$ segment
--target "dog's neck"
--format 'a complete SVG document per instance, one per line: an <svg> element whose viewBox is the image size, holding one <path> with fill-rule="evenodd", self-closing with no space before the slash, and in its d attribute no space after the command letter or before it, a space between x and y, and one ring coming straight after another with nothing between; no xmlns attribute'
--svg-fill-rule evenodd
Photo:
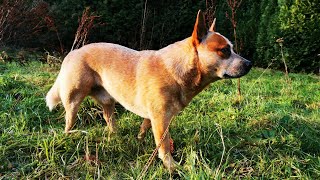
<svg viewBox="0 0 320 180"><path fill-rule="evenodd" d="M207 78L206 72L201 72L201 62L199 61L197 49L193 45L191 37L175 43L163 48L158 51L159 55L162 59L166 67L169 72L180 86L184 92L188 101L189 101L209 84L215 80Z"/></svg>
<svg viewBox="0 0 320 180"><path fill-rule="evenodd" d="M191 38L187 38L183 40L182 40L163 48L158 51L159 55L163 61L166 68L176 81L178 84L186 86L190 86L192 84L197 85L200 77L198 77L197 67L196 60L197 56L196 51L191 42Z"/></svg>

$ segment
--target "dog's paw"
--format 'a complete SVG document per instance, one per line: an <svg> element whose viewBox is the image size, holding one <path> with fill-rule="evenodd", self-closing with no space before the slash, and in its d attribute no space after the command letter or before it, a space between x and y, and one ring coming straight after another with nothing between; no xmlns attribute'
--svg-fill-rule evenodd
<svg viewBox="0 0 320 180"><path fill-rule="evenodd" d="M117 128L114 124L113 126L108 126L104 129L107 131L111 134L116 134L117 130Z"/></svg>
<svg viewBox="0 0 320 180"><path fill-rule="evenodd" d="M65 128L64 133L67 134L67 135L72 133L71 129L69 128Z"/></svg>
<svg viewBox="0 0 320 180"><path fill-rule="evenodd" d="M175 171L179 164L175 161L171 155L167 155L162 159L163 163L163 164L170 173L173 173Z"/></svg>
<svg viewBox="0 0 320 180"><path fill-rule="evenodd" d="M137 138L139 141L143 141L145 139L146 133L145 131L140 131L138 134Z"/></svg>

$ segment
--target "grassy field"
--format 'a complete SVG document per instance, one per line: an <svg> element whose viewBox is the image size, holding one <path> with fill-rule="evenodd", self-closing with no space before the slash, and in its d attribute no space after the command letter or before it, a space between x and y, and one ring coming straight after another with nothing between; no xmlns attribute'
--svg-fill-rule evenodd
<svg viewBox="0 0 320 180"><path fill-rule="evenodd" d="M174 176L169 174L157 158L150 167L143 179L236 179L240 178L269 179L320 179L320 80L318 76L301 74L289 74L290 81L286 81L283 73L278 71L254 69L241 80L243 97L241 102L237 104L236 80L225 80L214 83L194 99L190 105L173 120L170 131L175 145L174 159L181 165ZM143 143L136 139L142 119L117 105L116 116L119 129L118 133L109 137L100 109L91 99L86 99L79 111L77 123L74 128L80 131L67 135L63 134L64 126L64 110L60 105L54 112L49 112L46 107L44 97L54 81L59 69L34 62L24 66L13 64L0 64L0 179L136 179L156 146L150 131Z"/></svg>

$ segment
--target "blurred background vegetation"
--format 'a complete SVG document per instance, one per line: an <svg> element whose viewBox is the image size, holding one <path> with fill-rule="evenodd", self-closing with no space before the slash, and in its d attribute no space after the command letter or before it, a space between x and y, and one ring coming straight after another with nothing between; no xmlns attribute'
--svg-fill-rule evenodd
<svg viewBox="0 0 320 180"><path fill-rule="evenodd" d="M64 54L70 51L81 22L81 18L86 8L90 8L86 17L91 20L91 24L83 27L87 33L83 43L102 42L116 43L136 49L158 49L174 42L190 36L192 32L197 11L201 9L205 12L209 25L212 21L213 17L217 17L217 31L224 35L235 43L233 29L236 28L238 49L241 55L253 61L256 66L284 70L283 59L285 58L290 72L298 72L319 73L320 61L320 0L220 0L177 0L173 1L167 0L58 0L0 0L0 52L11 51L8 49L23 49L24 51L51 52L55 51ZM234 2L239 4L234 8L235 18L234 25L232 21L232 9L229 4ZM281 42L277 41L281 38Z"/></svg>

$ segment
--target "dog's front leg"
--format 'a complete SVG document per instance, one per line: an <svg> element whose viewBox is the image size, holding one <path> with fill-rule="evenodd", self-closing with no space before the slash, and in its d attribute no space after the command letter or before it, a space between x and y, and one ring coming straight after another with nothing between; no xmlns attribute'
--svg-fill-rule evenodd
<svg viewBox="0 0 320 180"><path fill-rule="evenodd" d="M155 140L157 147L161 141L162 138L164 138L159 149L158 154L159 152L159 157L163 162L164 166L170 171L172 172L175 168L177 163L174 160L170 152L170 138L169 131L165 137L163 137L163 135L167 128L169 128L168 126L171 119L171 117L169 118L167 117L157 116L155 117L150 119L151 121L151 125Z"/></svg>

